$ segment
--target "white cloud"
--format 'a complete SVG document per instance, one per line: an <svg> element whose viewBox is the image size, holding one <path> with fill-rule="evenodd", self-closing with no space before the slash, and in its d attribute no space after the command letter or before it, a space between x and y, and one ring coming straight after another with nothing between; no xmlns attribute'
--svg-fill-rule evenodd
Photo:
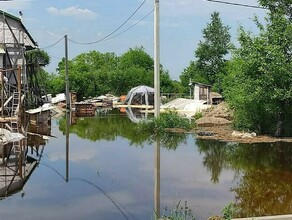
<svg viewBox="0 0 292 220"><path fill-rule="evenodd" d="M88 9L85 9L79 8L78 4L77 6L73 6L63 9L58 9L54 7L51 7L47 8L47 11L51 14L57 16L74 17L80 19L84 19L91 20L97 17L99 15L95 13Z"/></svg>
<svg viewBox="0 0 292 220"><path fill-rule="evenodd" d="M9 9L16 10L22 10L27 8L32 5L31 4L30 1L20 1L14 0L16 1L5 1L0 2L0 6L1 10L6 11L11 10Z"/></svg>

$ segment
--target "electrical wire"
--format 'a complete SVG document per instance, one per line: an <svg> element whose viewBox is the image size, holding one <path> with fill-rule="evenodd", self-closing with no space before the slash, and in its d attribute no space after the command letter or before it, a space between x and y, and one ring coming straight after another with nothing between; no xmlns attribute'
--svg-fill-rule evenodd
<svg viewBox="0 0 292 220"><path fill-rule="evenodd" d="M216 0L205 0L211 2L224 4L236 6L246 7L260 9L267 9L267 8L259 6L251 5L244 4L231 2Z"/></svg>
<svg viewBox="0 0 292 220"><path fill-rule="evenodd" d="M64 39L64 35L63 37L54 43L45 47L39 48L36 49L42 49L43 50L48 49L55 46L56 45L61 41Z"/></svg>
<svg viewBox="0 0 292 220"><path fill-rule="evenodd" d="M144 20L152 13L154 12L154 9L152 10L142 18L138 21L136 22L132 25L123 31L109 38L102 40L105 41L106 41L114 38L120 35L121 35L129 30Z"/></svg>
<svg viewBox="0 0 292 220"><path fill-rule="evenodd" d="M116 201L104 190L100 187L98 186L94 183L90 181L83 178L78 177L74 177L69 179L72 181L73 180L81 181L90 185L94 187L104 194L114 205L121 213L126 220L128 220L129 219L127 215L124 212ZM59 171L52 167L48 165L43 163L38 163L45 166L53 171L59 176L63 179L62 180L66 181L66 179Z"/></svg>
<svg viewBox="0 0 292 220"><path fill-rule="evenodd" d="M71 42L79 45L89 45L98 43L106 39L111 36L115 33L125 25L139 10L145 3L148 0L144 0L139 6L125 21L118 27L113 31L102 38L98 40L92 42L88 42L80 43L82 42L77 42L71 39L67 39Z"/></svg>

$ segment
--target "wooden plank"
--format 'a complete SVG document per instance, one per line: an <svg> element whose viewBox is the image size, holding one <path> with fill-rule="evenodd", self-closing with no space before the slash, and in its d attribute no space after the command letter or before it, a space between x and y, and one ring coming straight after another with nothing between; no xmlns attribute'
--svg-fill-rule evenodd
<svg viewBox="0 0 292 220"><path fill-rule="evenodd" d="M4 123L13 121L17 121L18 119L18 117L3 117L5 118L0 117L0 123Z"/></svg>
<svg viewBox="0 0 292 220"><path fill-rule="evenodd" d="M10 96L6 102L4 103L4 107L12 100L13 96ZM0 107L0 113L2 111L2 107Z"/></svg>
<svg viewBox="0 0 292 220"><path fill-rule="evenodd" d="M141 108L146 109L152 109L155 107L152 105L129 105L117 104L119 105L115 105L115 107L120 108L128 108L126 107L131 108L138 108L143 109Z"/></svg>

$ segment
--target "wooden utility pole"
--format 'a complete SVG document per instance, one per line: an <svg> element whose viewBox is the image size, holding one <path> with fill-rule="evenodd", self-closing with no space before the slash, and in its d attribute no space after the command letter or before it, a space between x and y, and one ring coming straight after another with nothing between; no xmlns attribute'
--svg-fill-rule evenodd
<svg viewBox="0 0 292 220"><path fill-rule="evenodd" d="M68 70L68 42L67 35L65 35L65 62L65 76L66 92L66 109L69 110L70 110L70 106L69 93L69 87Z"/></svg>
<svg viewBox="0 0 292 220"><path fill-rule="evenodd" d="M159 17L159 0L154 0L155 7L154 8L154 87L155 91L154 100L154 113L155 117L158 117L160 113L160 36Z"/></svg>

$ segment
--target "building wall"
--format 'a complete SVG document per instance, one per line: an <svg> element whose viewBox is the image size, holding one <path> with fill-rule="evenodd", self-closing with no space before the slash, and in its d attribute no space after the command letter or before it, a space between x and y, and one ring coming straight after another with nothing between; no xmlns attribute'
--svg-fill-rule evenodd
<svg viewBox="0 0 292 220"><path fill-rule="evenodd" d="M12 30L13 34L12 35L11 31L6 23L2 14L0 14L0 44L12 44L16 43L14 36L17 39L18 43L28 46L35 47L34 43L31 40L24 27L21 22L10 18L6 16L7 17L5 17L9 25Z"/></svg>
<svg viewBox="0 0 292 220"><path fill-rule="evenodd" d="M195 85L194 88L194 100L206 100L208 103L209 105L211 102L210 98L210 94L211 90L210 87L205 86Z"/></svg>
<svg viewBox="0 0 292 220"><path fill-rule="evenodd" d="M200 90L199 86L195 85L194 88L194 100L200 100Z"/></svg>

